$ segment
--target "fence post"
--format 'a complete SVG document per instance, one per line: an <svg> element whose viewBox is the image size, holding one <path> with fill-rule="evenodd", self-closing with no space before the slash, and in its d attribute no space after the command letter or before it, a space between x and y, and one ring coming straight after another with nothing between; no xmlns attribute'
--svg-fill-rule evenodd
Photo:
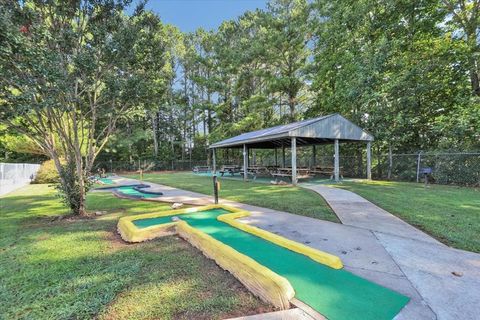
<svg viewBox="0 0 480 320"><path fill-rule="evenodd" d="M216 150L214 147L212 150L212 161L213 169L212 171L215 176L216 172Z"/></svg>
<svg viewBox="0 0 480 320"><path fill-rule="evenodd" d="M367 179L370 180L372 179L371 170L371 141L368 141L367 144L367 156L366 154L367 160Z"/></svg>
<svg viewBox="0 0 480 320"><path fill-rule="evenodd" d="M215 174L213 177L214 196L214 200L215 204L218 204L218 182L217 177Z"/></svg>
<svg viewBox="0 0 480 320"><path fill-rule="evenodd" d="M335 182L338 182L340 178L339 165L339 141L340 140L336 139L334 141L334 176ZM368 172L368 167L367 170Z"/></svg>
<svg viewBox="0 0 480 320"><path fill-rule="evenodd" d="M416 180L417 184L419 181L420 170L421 158L421 152L423 151L419 151L417 161L417 165Z"/></svg>
<svg viewBox="0 0 480 320"><path fill-rule="evenodd" d="M389 181L391 178L391 176L393 164L392 149L391 145L389 145L389 149L388 158L389 162L387 178Z"/></svg>
<svg viewBox="0 0 480 320"><path fill-rule="evenodd" d="M248 161L248 149L245 143L243 146L243 180L246 181L247 181L247 177Z"/></svg>

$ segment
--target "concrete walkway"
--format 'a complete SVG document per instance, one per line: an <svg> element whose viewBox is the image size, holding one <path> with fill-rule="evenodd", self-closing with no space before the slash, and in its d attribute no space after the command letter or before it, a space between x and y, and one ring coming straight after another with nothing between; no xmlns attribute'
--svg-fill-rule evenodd
<svg viewBox="0 0 480 320"><path fill-rule="evenodd" d="M251 212L251 216L240 220L269 231L341 257L346 269L353 273L409 296L411 300L395 319L477 319L480 312L480 254L449 248L422 232L374 205L358 195L344 190L322 186L313 187L307 186L323 196L344 224L340 224L220 199L221 203L245 209ZM160 191L165 194L157 200L172 202L182 202L197 205L213 204L213 198L206 195L147 182L151 186L153 191ZM126 184L136 182L136 180L122 179L121 183ZM451 273L456 272L460 277Z"/></svg>
<svg viewBox="0 0 480 320"><path fill-rule="evenodd" d="M379 207L362 197L350 191L316 184L306 184L301 184L302 187L310 189L321 195L326 201L344 225L348 225L389 234L427 242L439 245L444 245L435 239Z"/></svg>

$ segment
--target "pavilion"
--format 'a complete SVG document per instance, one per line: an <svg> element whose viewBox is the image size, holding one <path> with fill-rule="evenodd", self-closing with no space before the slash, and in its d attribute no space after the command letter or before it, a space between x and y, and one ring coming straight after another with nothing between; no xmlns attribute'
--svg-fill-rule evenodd
<svg viewBox="0 0 480 320"><path fill-rule="evenodd" d="M362 142L366 143L367 158L367 179L371 179L371 142L375 140L372 135L337 113L335 114L328 115L315 118L246 133L213 144L209 147L213 152L213 172L216 173L216 149L229 148L243 148L243 176L245 181L247 179L248 157L248 153L249 149L274 149L281 148L283 153L283 165L285 165L285 147L290 146L291 150L292 183L297 185L297 147L302 146L312 146L315 154L315 146L323 144L334 144L334 180L339 182L340 174L339 144L350 142Z"/></svg>

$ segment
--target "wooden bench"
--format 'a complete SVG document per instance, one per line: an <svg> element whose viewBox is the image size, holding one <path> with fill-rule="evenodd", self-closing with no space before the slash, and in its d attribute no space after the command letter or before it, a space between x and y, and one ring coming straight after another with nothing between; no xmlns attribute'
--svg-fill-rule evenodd
<svg viewBox="0 0 480 320"><path fill-rule="evenodd" d="M223 166L221 170L219 171L222 177L226 173L231 174L229 175L234 176L236 172L237 173L242 173L242 168L239 166Z"/></svg>
<svg viewBox="0 0 480 320"><path fill-rule="evenodd" d="M195 173L205 172L204 173L211 171L210 166L195 166L192 171Z"/></svg>
<svg viewBox="0 0 480 320"><path fill-rule="evenodd" d="M292 169L290 168L278 168L275 172L271 173L274 178L275 176L275 181L278 181L278 178L282 177L286 177L290 178L291 181L292 179ZM297 171L297 180L302 179L310 178L311 177L310 170L306 168L298 168Z"/></svg>
<svg viewBox="0 0 480 320"><path fill-rule="evenodd" d="M310 172L313 175L326 175L330 177L330 179L333 179L334 177L334 167L324 167L318 166L311 169ZM339 167L339 174L342 179L343 179L343 175L342 170L343 172L343 167Z"/></svg>
<svg viewBox="0 0 480 320"><path fill-rule="evenodd" d="M254 181L259 176L271 176L271 172L269 171L267 167L257 166L252 166L247 168L247 176L252 176ZM239 173L242 175L244 175L243 169L242 167L242 171Z"/></svg>

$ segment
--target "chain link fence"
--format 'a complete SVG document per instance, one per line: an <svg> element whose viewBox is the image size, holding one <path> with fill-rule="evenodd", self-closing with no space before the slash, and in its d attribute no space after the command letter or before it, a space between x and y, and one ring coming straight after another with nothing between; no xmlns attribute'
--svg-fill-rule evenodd
<svg viewBox="0 0 480 320"><path fill-rule="evenodd" d="M188 160L164 161L147 160L136 160L131 162L119 161L100 161L96 162L93 169L94 173L98 172L100 170L104 170L107 172L133 172L141 170L144 171L186 171L191 170L196 166L206 166L208 162L207 160L192 161Z"/></svg>
<svg viewBox="0 0 480 320"><path fill-rule="evenodd" d="M427 175L428 181L432 183L461 185L470 186L480 186L480 153L424 153L421 152L413 154L402 154L382 155L377 161L377 163L373 170L374 176L378 179L385 179L403 181L411 181L415 182L423 181L424 177L424 169L432 172Z"/></svg>
<svg viewBox="0 0 480 320"><path fill-rule="evenodd" d="M431 172L427 177L429 183L448 184L467 186L480 186L480 153L444 153L421 152L406 154L372 154L372 178L380 180L419 182L424 181L423 169L431 167ZM108 172L139 171L190 171L196 166L203 166L212 165L212 161L204 160L194 161L186 160L166 161L138 160L131 162L103 161L96 163L95 170L103 169ZM354 155L340 155L340 163L342 176L352 178L366 178L366 156L361 153ZM297 167L312 167L314 161L316 166L332 167L334 162L334 155L316 155L315 160L310 152L299 153L297 160ZM282 165L283 156L278 152L276 160L273 154L258 153L254 156L251 152L249 164L267 166ZM223 165L243 165L241 156L229 157L217 157L217 169ZM291 155L289 151L285 154L285 166L291 166Z"/></svg>

